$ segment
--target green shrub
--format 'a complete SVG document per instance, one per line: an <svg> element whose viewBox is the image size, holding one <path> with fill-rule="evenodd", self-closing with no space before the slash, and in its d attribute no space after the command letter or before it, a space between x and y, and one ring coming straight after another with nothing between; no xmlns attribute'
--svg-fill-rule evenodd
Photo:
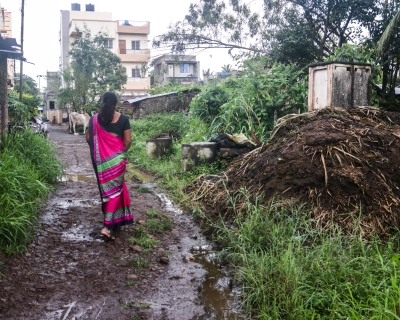
<svg viewBox="0 0 400 320"><path fill-rule="evenodd" d="M266 140L268 131L272 130L275 110L279 118L289 113L305 112L307 108L307 77L304 71L295 65L274 64L270 69L264 69L263 61L254 63L250 61L245 63L244 68L236 77L232 77L221 83L213 81L197 95L193 99L190 105L190 113L201 118L210 128L210 134L215 134L219 132L238 133L242 132L248 136L252 130L262 140Z"/></svg>

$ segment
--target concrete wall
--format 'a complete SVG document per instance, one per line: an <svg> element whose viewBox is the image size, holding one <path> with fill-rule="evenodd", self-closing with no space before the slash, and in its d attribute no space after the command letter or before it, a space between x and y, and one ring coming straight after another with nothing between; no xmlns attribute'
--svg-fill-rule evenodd
<svg viewBox="0 0 400 320"><path fill-rule="evenodd" d="M192 90L194 91L186 91L179 93L174 93L159 95L143 98L139 100L128 103L123 103L120 108L121 112L126 115L133 119L139 119L144 117L150 114L159 113L164 113L180 111L187 110L191 101L193 97L199 93L199 91Z"/></svg>
<svg viewBox="0 0 400 320"><path fill-rule="evenodd" d="M93 37L100 32L107 33L107 38L112 39L116 38L116 21L94 21L82 20L72 19L70 25L69 32L69 36L75 35L77 27L80 30L84 30L85 24L91 32L92 37ZM118 42L117 44L113 43L113 49L110 50L115 53L118 51L114 48L118 47Z"/></svg>
<svg viewBox="0 0 400 320"><path fill-rule="evenodd" d="M88 11L69 11L70 13L71 19L88 20L112 20L112 13L108 12ZM83 9L85 8L80 8Z"/></svg>

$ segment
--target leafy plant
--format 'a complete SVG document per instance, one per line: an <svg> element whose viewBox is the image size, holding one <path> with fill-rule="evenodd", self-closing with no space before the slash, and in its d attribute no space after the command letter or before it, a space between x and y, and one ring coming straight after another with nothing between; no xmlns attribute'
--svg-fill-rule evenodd
<svg viewBox="0 0 400 320"><path fill-rule="evenodd" d="M19 101L19 96L16 91L10 90L8 93L9 118L11 122L17 123L21 126L25 124L26 122L31 120L32 116L38 115L38 107L40 102L40 98L38 96L34 96L30 94L23 93L22 98L22 102Z"/></svg>

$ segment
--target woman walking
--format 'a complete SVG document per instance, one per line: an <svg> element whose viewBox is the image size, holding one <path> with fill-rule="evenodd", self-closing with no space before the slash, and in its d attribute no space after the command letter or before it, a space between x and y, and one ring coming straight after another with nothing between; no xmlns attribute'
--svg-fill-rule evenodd
<svg viewBox="0 0 400 320"><path fill-rule="evenodd" d="M91 117L89 124L89 129L86 133L86 139L89 144L92 162L97 180L102 203L102 209L104 216L104 226L100 233L109 240L116 240L112 233L119 227L133 223L133 216L131 211L129 194L124 180L124 176L126 169L126 155L131 143L131 136L130 123L127 117L116 111L118 100L116 94L112 92L105 92L102 98L102 104L98 113Z"/></svg>

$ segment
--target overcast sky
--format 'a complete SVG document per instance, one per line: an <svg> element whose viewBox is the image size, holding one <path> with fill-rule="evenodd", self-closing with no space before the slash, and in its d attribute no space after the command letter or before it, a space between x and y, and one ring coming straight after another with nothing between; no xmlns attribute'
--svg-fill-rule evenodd
<svg viewBox="0 0 400 320"><path fill-rule="evenodd" d="M47 71L58 71L60 49L59 40L60 18L60 10L71 10L71 3L81 3L81 10L85 10L85 5L90 3L95 5L95 11L112 12L113 20L123 20L150 21L151 26L149 39L165 32L169 24L182 20L188 12L189 4L199 0L144 0L140 1L134 0L95 0L83 2L60 0L25 0L24 39L24 57L35 65L24 63L23 72L38 81L38 75L45 75ZM226 64L232 64L227 51L222 49L214 49L201 52L196 59L200 61L201 69L210 69L215 72L221 71L221 67ZM12 35L20 45L21 33L21 0L0 0L1 7L12 13ZM41 87L46 87L46 82L43 78L39 81ZM152 48L152 56L161 54ZM16 68L19 73L19 61Z"/></svg>

